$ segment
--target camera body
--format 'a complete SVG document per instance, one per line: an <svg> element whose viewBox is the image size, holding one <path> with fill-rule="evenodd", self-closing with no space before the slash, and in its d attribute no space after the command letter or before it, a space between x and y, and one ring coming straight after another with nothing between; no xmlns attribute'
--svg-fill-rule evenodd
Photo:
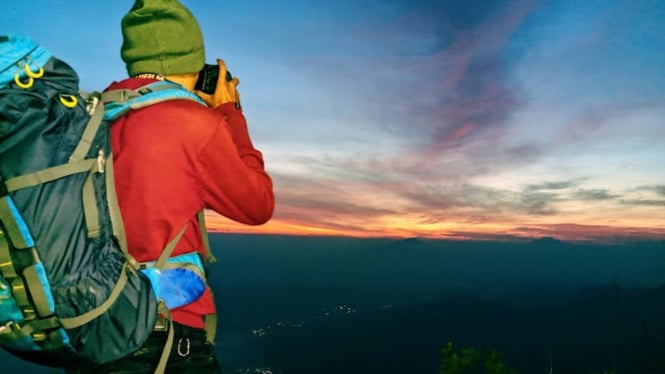
<svg viewBox="0 0 665 374"><path fill-rule="evenodd" d="M194 89L211 95L215 92L219 77L219 66L217 65L205 64L201 71L199 73ZM231 73L227 71L225 76L226 81L231 81L232 77Z"/></svg>
<svg viewBox="0 0 665 374"><path fill-rule="evenodd" d="M195 85L195 90L201 91L207 94L213 94L215 91L219 77L219 67L216 65L205 64L201 71L199 73L197 81Z"/></svg>

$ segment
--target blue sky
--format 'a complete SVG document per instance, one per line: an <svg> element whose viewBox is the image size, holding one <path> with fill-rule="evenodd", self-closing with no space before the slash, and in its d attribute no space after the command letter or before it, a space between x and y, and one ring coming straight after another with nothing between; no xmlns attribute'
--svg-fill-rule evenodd
<svg viewBox="0 0 665 374"><path fill-rule="evenodd" d="M598 240L619 237L665 237L665 2L656 0L618 1L497 1L370 1L188 1L182 1L198 18L205 36L208 61L221 56L241 82L239 89L255 145L264 153L267 169L274 178L277 203L275 219L264 227L249 229L211 214L211 227L217 230L369 236L422 236L448 238L485 238L551 236L572 240ZM0 32L27 34L77 69L84 90L100 89L126 75L119 55L121 18L132 5L132 1L80 2L5 0Z"/></svg>

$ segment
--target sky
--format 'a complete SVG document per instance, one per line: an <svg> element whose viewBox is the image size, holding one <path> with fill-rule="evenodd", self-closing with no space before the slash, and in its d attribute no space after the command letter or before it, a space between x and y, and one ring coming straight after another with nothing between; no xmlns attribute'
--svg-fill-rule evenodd
<svg viewBox="0 0 665 374"><path fill-rule="evenodd" d="M493 239L550 237L573 241L615 241L630 238L665 239L665 3L661 0L494 0L480 1L458 0L279 0L207 1L181 0L198 19L205 37L207 61L223 58L232 73L240 78L239 92L254 144L264 154L266 167L274 182L277 209L271 222L257 227L243 226L208 211L208 226L210 231L369 237L420 237L450 239ZM127 75L118 52L122 42L119 22L133 1L77 2L54 0L3 0L0 33L26 34L78 70L82 90L99 90Z"/></svg>

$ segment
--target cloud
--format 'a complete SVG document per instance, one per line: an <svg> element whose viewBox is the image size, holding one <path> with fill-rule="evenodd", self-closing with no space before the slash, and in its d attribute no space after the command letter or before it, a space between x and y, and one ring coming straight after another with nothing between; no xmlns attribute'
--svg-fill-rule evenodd
<svg viewBox="0 0 665 374"><path fill-rule="evenodd" d="M631 190L627 191L623 199L620 200L620 203L627 206L632 206L655 207L665 206L665 185L647 185L643 186L639 186Z"/></svg>
<svg viewBox="0 0 665 374"><path fill-rule="evenodd" d="M489 216L497 220L519 214L524 214L538 216L558 214L555 203L563 200L559 194L501 189L465 183L461 184L444 185L428 184L414 181L401 191L393 191L395 195L408 202L403 204L412 211L425 211L434 216L438 216L456 220L471 222L487 221Z"/></svg>
<svg viewBox="0 0 665 374"><path fill-rule="evenodd" d="M429 113L427 126L431 126L430 158L472 139L478 133L493 128L503 126L512 113L520 104L519 94L510 82L508 73L509 65L502 53L511 36L533 7L530 2L520 1L492 7L478 7L474 8L487 10L486 14L476 13L477 22L462 22L441 30L438 40L452 39L450 44L440 43L442 48L431 55L428 68L422 75L421 87L425 88L423 93L431 97L430 102L413 107L414 112L422 112ZM423 67L413 66L422 73Z"/></svg>
<svg viewBox="0 0 665 374"><path fill-rule="evenodd" d="M552 202L557 200L557 194L539 193L526 193L521 196L520 203L517 207L521 210L526 212L531 215L543 216L544 215L553 215L559 212L552 206Z"/></svg>
<svg viewBox="0 0 665 374"><path fill-rule="evenodd" d="M523 104L524 100L510 78L510 61L506 58L505 49L511 36L534 8L533 2L522 1L510 3L492 2L490 6L470 6L469 14L464 13L463 7L452 10L441 2L437 2L438 9L416 8L413 12L420 12L424 19L447 25L438 28L434 45L436 49L399 61L400 74L410 76L409 86L399 85L402 89L391 101L403 107L384 129L406 140L412 139L409 158L401 157L400 163L411 162L408 166L412 174L426 176L428 170L456 170L459 176L470 176L493 172L533 161L543 151L534 146L513 144L506 140L506 131L510 118ZM450 21L459 15L453 11L461 12L461 21ZM411 15L408 19L417 18Z"/></svg>
<svg viewBox="0 0 665 374"><path fill-rule="evenodd" d="M363 192L364 186L352 188L353 181L321 177L312 178L306 174L271 172L277 192L275 218L290 221L307 222L313 225L335 226L356 229L361 226L363 220L394 214L397 212L388 206L374 203L364 198L368 196Z"/></svg>
<svg viewBox="0 0 665 374"><path fill-rule="evenodd" d="M608 189L579 189L573 192L573 198L577 200L590 201L605 200L609 200L614 199L620 197L620 195L613 194L612 195Z"/></svg>
<svg viewBox="0 0 665 374"><path fill-rule="evenodd" d="M300 56L296 63L300 78L307 77L321 94L299 98L303 107L314 112L319 111L317 122L335 123L335 139L351 139L347 134L362 134L374 154L352 155L352 160L337 159L347 170L375 174L380 181L386 174L407 179L427 179L434 183L445 178L446 183L463 182L475 176L488 174L533 163L544 152L537 145L511 143L506 133L510 118L524 103L519 90L511 80L511 63L507 51L512 36L538 6L535 1L491 1L480 3L457 1L407 1L363 2L363 17L349 17L335 30L329 53ZM390 139L392 144L372 146L379 139ZM317 134L312 123L305 132ZM372 173L373 169L381 170L384 174Z"/></svg>
<svg viewBox="0 0 665 374"><path fill-rule="evenodd" d="M525 190L530 191L553 190L558 190L567 189L576 186L578 182L572 181L558 181L554 182L544 182L537 184L526 185Z"/></svg>
<svg viewBox="0 0 665 374"><path fill-rule="evenodd" d="M338 101L375 106L384 113L374 113L377 119L389 119L391 124L386 128L399 132L403 130L420 132L423 137L433 139L432 145L449 146L461 141L484 128L502 124L520 101L509 79L509 63L505 55L505 49L512 35L535 7L533 1L491 1L471 4L461 1L394 1L374 3L363 18L352 17L350 23L334 31L337 39L329 52L336 57L314 55L300 61L299 65L323 84ZM354 50L353 56L337 49Z"/></svg>
<svg viewBox="0 0 665 374"><path fill-rule="evenodd" d="M637 191L644 191L648 192L656 194L654 195L665 197L665 185L650 185L646 186L640 186L635 189Z"/></svg>
<svg viewBox="0 0 665 374"><path fill-rule="evenodd" d="M626 205L641 206L652 206L654 207L665 206L665 199L661 200L645 199L623 199L622 198L621 203Z"/></svg>
<svg viewBox="0 0 665 374"><path fill-rule="evenodd" d="M665 197L665 185L662 185L658 186L654 186L654 188L657 194Z"/></svg>

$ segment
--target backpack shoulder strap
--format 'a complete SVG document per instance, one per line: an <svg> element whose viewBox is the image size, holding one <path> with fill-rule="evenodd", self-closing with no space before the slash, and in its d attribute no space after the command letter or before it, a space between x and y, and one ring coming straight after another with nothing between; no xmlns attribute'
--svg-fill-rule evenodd
<svg viewBox="0 0 665 374"><path fill-rule="evenodd" d="M104 116L104 120L113 121L129 111L131 109L140 109L164 101L178 99L184 99L198 102L203 105L206 105L204 101L195 94L189 91L179 84L168 81L159 81L148 84L137 89L123 89L107 91L102 94L102 99L105 109Z"/></svg>

